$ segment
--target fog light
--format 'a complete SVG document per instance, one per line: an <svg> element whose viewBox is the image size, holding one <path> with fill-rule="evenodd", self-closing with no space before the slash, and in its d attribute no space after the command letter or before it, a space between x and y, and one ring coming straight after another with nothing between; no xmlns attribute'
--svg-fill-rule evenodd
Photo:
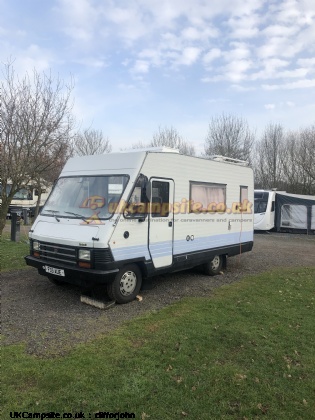
<svg viewBox="0 0 315 420"><path fill-rule="evenodd" d="M79 252L79 260L81 260L90 261L91 257L91 253L90 250L84 249L80 249Z"/></svg>

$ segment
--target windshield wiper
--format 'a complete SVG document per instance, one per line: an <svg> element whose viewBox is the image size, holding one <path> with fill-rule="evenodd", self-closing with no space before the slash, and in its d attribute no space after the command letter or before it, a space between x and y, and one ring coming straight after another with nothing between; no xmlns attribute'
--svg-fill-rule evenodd
<svg viewBox="0 0 315 420"><path fill-rule="evenodd" d="M53 214L53 215L58 222L60 222L60 218L59 220L58 217L57 218L56 213L59 213L59 211L55 210L51 210L47 209L49 210L46 209L45 211Z"/></svg>
<svg viewBox="0 0 315 420"><path fill-rule="evenodd" d="M79 214L71 212L65 212L63 213L68 214L79 217L80 218L88 224L90 223L85 217Z"/></svg>

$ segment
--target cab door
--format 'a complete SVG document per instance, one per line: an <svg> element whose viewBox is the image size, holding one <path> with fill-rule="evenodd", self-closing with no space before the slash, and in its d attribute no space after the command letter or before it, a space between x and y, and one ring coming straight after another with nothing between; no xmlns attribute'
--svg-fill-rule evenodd
<svg viewBox="0 0 315 420"><path fill-rule="evenodd" d="M174 181L169 179L159 178L151 178L150 181L150 201L149 224L149 251L155 268L160 268L172 265L173 259L173 242L174 220L173 210L174 196Z"/></svg>

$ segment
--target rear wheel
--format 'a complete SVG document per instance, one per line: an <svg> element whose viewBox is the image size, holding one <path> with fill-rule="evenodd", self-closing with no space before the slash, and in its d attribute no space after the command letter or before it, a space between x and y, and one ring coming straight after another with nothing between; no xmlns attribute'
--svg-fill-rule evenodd
<svg viewBox="0 0 315 420"><path fill-rule="evenodd" d="M204 271L206 275L213 276L219 274L222 268L223 264L223 256L221 255L215 255L212 260L205 264L204 265Z"/></svg>
<svg viewBox="0 0 315 420"><path fill-rule="evenodd" d="M127 265L121 268L117 274L113 282L107 286L107 291L109 298L114 300L118 303L126 303L130 302L135 299L138 294L140 290L142 281L142 277L141 272L137 265L131 264L132 265Z"/></svg>

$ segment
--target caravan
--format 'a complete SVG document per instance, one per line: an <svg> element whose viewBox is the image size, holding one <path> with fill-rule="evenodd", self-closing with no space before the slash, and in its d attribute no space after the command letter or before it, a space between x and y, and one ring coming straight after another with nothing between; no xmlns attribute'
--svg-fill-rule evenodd
<svg viewBox="0 0 315 420"><path fill-rule="evenodd" d="M23 210L25 209L30 217L35 217L36 208L37 203L40 211L44 205L46 200L48 197L51 190L50 185L44 185L48 183L43 183L39 203L38 204L39 195L38 189L36 187L33 182L29 182L21 187L14 195L9 207L7 217L11 218L11 213L15 212L21 215ZM8 195L13 184L9 182L5 188ZM0 197L2 193L2 187L0 183ZM1 197L0 202L1 204Z"/></svg>
<svg viewBox="0 0 315 420"><path fill-rule="evenodd" d="M242 161L215 156L212 160L182 155L173 149L154 149L71 158L67 163L41 213L30 230L30 254L26 257L26 264L37 268L39 273L58 283L68 282L90 287L98 283L106 283L109 297L119 303L125 303L134 299L141 287L142 280L158 274L177 271L201 265L205 273L212 275L219 273L225 265L227 257L250 251L253 245L253 171Z"/></svg>
<svg viewBox="0 0 315 420"><path fill-rule="evenodd" d="M275 217L275 200L276 192L273 190L270 191L266 190L254 190L254 230L261 231L268 231L274 229Z"/></svg>
<svg viewBox="0 0 315 420"><path fill-rule="evenodd" d="M254 230L259 231L266 231L275 230L278 232L290 232L311 233L315 233L315 196L308 195L290 194L284 191L268 190L254 190Z"/></svg>

